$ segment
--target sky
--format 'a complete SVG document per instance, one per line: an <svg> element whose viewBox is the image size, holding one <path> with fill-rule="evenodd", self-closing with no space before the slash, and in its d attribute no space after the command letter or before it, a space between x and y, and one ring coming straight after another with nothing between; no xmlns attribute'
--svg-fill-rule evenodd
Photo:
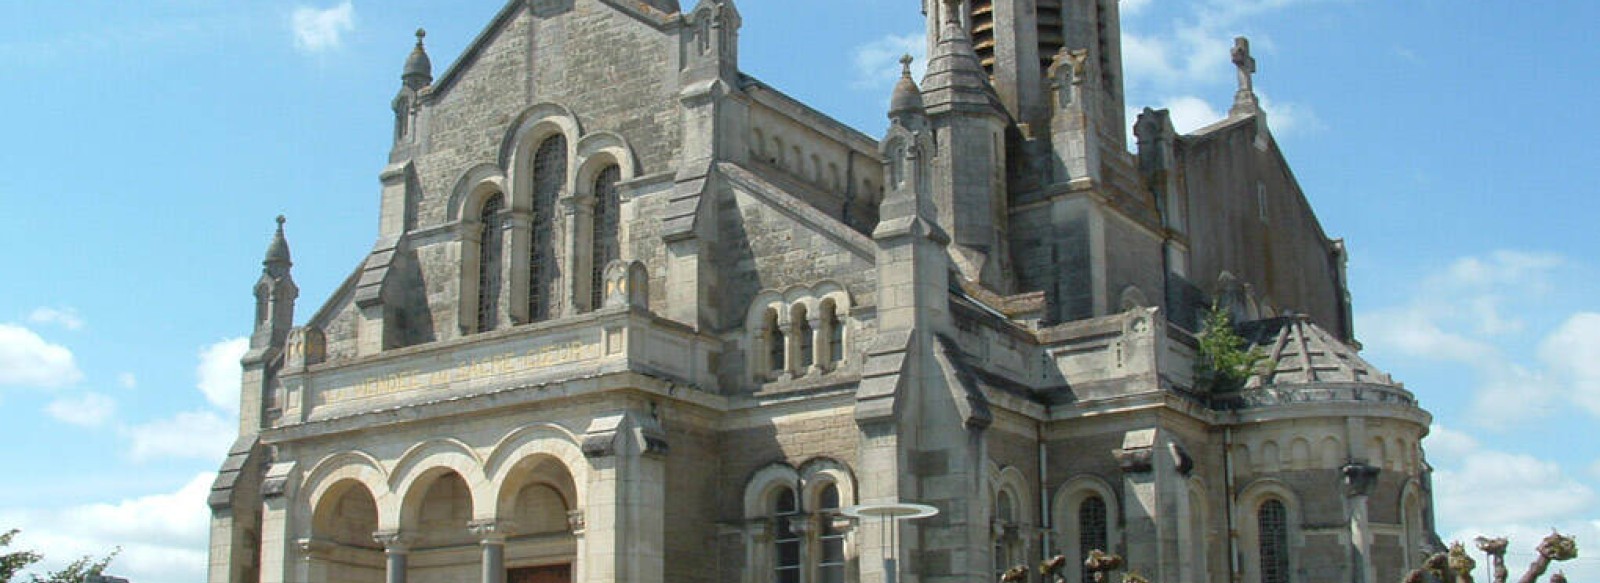
<svg viewBox="0 0 1600 583"><path fill-rule="evenodd" d="M236 429L239 356L250 327L253 286L278 213L287 215L303 322L364 257L377 235L378 174L385 164L400 69L420 24L440 73L503 5L499 0L140 0L0 1L0 311L0 507L0 529L21 528L17 545L43 551L50 566L121 547L111 572L139 583L202 581L207 533L206 491ZM1170 108L1180 131L1199 128L1226 113L1236 83L1227 52L1235 35L1249 35L1260 67L1256 82L1276 137L1328 234L1348 240L1357 329L1367 359L1405 383L1435 416L1426 452L1434 468L1440 532L1448 541L1486 533L1511 535L1513 571L1531 560L1533 544L1553 527L1576 536L1589 555L1562 566L1575 581L1600 577L1600 351L1600 274L1599 123L1589 111L1600 85L1600 46L1592 36L1600 4L1584 0L1521 3L1432 0L1122 0L1128 105ZM922 20L912 0L743 0L742 69L870 135L880 135L900 53L922 51Z"/></svg>

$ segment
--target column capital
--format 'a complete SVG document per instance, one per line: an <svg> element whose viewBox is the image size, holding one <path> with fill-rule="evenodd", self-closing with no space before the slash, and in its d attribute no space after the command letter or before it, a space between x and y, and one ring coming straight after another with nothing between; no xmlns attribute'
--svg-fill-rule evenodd
<svg viewBox="0 0 1600 583"><path fill-rule="evenodd" d="M405 554L409 549L410 537L398 530L381 530L373 533L373 540L383 546L386 553L393 554Z"/></svg>
<svg viewBox="0 0 1600 583"><path fill-rule="evenodd" d="M507 534L513 530L515 526L511 521L498 519L481 519L471 521L466 525L469 531L480 539L481 544L504 544Z"/></svg>
<svg viewBox="0 0 1600 583"><path fill-rule="evenodd" d="M570 531L576 535L583 535L587 527L585 514L583 510L572 510L567 513L567 518Z"/></svg>

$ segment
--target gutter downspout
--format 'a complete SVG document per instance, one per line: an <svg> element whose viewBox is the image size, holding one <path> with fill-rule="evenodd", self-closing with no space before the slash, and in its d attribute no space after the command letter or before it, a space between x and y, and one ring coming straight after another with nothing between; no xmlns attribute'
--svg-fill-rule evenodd
<svg viewBox="0 0 1600 583"><path fill-rule="evenodd" d="M1043 421L1036 422L1036 429L1038 448L1038 458L1039 476L1038 481L1041 534L1040 561L1048 560L1051 551L1052 515L1047 485L1048 465L1047 447L1044 440Z"/></svg>

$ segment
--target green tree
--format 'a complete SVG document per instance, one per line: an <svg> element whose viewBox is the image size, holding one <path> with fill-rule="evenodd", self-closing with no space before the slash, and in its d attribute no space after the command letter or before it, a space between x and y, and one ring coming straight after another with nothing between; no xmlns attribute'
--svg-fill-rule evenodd
<svg viewBox="0 0 1600 583"><path fill-rule="evenodd" d="M1215 304L1204 314L1195 363L1196 388L1209 393L1229 392L1241 389L1249 378L1267 358L1257 349L1246 349L1247 343L1234 329L1230 313Z"/></svg>
<svg viewBox="0 0 1600 583"><path fill-rule="evenodd" d="M42 576L35 574L28 576L26 583L85 583L89 577L101 575L105 569L121 550L117 549L104 557L97 559L87 556L80 558L62 569ZM14 529L0 535L0 583L25 583L17 577L21 571L43 559L42 554L27 550L10 552L6 551L19 531Z"/></svg>

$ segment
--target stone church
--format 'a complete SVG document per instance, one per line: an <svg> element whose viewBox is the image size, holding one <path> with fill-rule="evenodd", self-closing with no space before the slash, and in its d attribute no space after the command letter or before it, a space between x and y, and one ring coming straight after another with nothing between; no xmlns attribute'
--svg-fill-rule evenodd
<svg viewBox="0 0 1600 583"><path fill-rule="evenodd" d="M1166 111L1146 109L1127 128L1117 0L923 0L929 43L926 76L904 75L887 100L888 130L871 137L797 101L739 67L741 13L730 0L509 0L451 67L436 75L420 31L395 98L390 164L381 171L377 241L338 289L300 317L282 219L254 289L257 312L244 368L239 435L211 491L210 583L493 583L622 582L859 583L991 581L1005 568L1061 553L1076 565L1090 549L1111 550L1154 582L1397 582L1434 537L1430 472L1419 445L1431 418L1403 386L1362 360L1352 323L1343 243L1324 232L1279 149L1251 84L1256 65L1243 38L1233 50L1240 85L1228 117L1191 134L1177 134ZM1203 317L1215 305L1263 361L1230 386L1197 375ZM861 505L926 504L937 515L898 522L852 518Z"/></svg>

